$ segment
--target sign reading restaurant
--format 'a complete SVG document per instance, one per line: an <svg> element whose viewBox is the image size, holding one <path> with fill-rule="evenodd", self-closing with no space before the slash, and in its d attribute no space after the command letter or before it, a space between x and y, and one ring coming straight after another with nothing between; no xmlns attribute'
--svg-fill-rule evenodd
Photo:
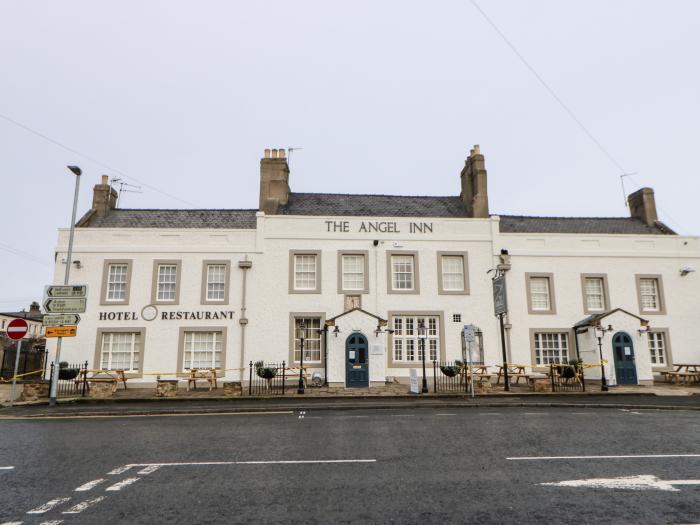
<svg viewBox="0 0 700 525"><path fill-rule="evenodd" d="M156 319L165 320L233 320L235 311L231 310L207 311L165 311L159 312L156 306L152 305L147 305L141 310L140 315L135 311L103 311L99 312L99 321L135 321L141 319L148 321L152 321Z"/></svg>
<svg viewBox="0 0 700 525"><path fill-rule="evenodd" d="M360 233L369 233L373 232L386 233L433 233L433 222L416 222L410 221L407 223L408 231L400 229L406 226L395 221L362 221L358 223L352 222L353 229L351 230L351 222L342 220L338 221L332 220L325 220L327 232L351 233L351 231Z"/></svg>

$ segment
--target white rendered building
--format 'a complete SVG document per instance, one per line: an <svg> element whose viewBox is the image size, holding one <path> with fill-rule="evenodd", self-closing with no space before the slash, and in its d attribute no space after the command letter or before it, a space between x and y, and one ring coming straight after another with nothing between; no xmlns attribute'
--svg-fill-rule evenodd
<svg viewBox="0 0 700 525"><path fill-rule="evenodd" d="M82 267L71 272L72 283L88 285L88 305L75 338L64 339L61 358L72 363L87 360L92 369L126 369L146 382L192 368L218 367L226 378L245 380L250 360L300 366L299 324L306 325L304 364L333 384L360 387L394 377L406 380L410 368L420 368L422 343L428 360L449 361L463 358L461 330L468 323L480 328L480 350L475 357L487 364L502 364L500 329L494 311L491 280L494 268L506 274L509 311L505 329L508 361L537 368L579 357L588 363L600 363L594 325L614 327L602 339L609 383L650 384L655 373L678 363L700 363L694 329L700 319L700 276L691 271L700 265L700 238L677 235L657 220L653 190L645 188L629 196L630 218L565 218L498 216L489 214L485 160L476 145L461 171L461 194L447 197L291 193L285 150L266 150L261 163L259 207L251 210L141 210L116 208L116 194L105 179L94 188L93 207L78 223L73 250ZM68 230L59 230L54 283L62 282ZM586 378L600 379L599 369L586 370ZM424 338L418 339L418 324L425 327Z"/></svg>

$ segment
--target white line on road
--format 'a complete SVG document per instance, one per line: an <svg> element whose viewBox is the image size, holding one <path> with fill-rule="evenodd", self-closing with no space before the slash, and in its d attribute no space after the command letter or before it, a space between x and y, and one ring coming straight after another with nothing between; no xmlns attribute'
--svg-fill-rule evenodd
<svg viewBox="0 0 700 525"><path fill-rule="evenodd" d="M171 466L191 466L244 465L284 464L329 464L352 463L373 463L378 461L375 459L338 459L334 460L272 460L250 461L223 461L201 462L183 462L161 463L147 463L126 465L126 467L139 467L156 466L160 467Z"/></svg>
<svg viewBox="0 0 700 525"><path fill-rule="evenodd" d="M11 470L15 468L14 466L2 466L4 467L0 467L0 470Z"/></svg>
<svg viewBox="0 0 700 525"><path fill-rule="evenodd" d="M108 475L116 475L120 474L129 470L134 466L139 466L137 465L125 465L120 467L119 467L109 472L108 471Z"/></svg>
<svg viewBox="0 0 700 525"><path fill-rule="evenodd" d="M532 457L507 457L506 460L556 460L579 459L624 459L647 458L685 458L700 457L700 454L645 454L640 455L599 455L565 456L554 456Z"/></svg>
<svg viewBox="0 0 700 525"><path fill-rule="evenodd" d="M528 416L547 416L551 415L550 413L540 412L526 412L522 414Z"/></svg>
<svg viewBox="0 0 700 525"><path fill-rule="evenodd" d="M482 416L500 416L503 414L501 413L480 413L477 415Z"/></svg>
<svg viewBox="0 0 700 525"><path fill-rule="evenodd" d="M434 415L438 416L455 416L458 414L450 413L439 413Z"/></svg>
<svg viewBox="0 0 700 525"><path fill-rule="evenodd" d="M104 490L108 491L118 491L125 487L134 483L140 479L141 478L127 478L123 480L116 483Z"/></svg>
<svg viewBox="0 0 700 525"><path fill-rule="evenodd" d="M70 500L70 497L66 497L62 498L56 498L51 500L46 503L27 512L27 514L43 514L47 512L55 507L64 503Z"/></svg>
<svg viewBox="0 0 700 525"><path fill-rule="evenodd" d="M100 478L102 479L98 479L90 481L76 488L75 491L81 492L90 490L101 483L105 481L105 478Z"/></svg>
<svg viewBox="0 0 700 525"><path fill-rule="evenodd" d="M55 416L35 415L37 416L0 416L0 420L53 420L58 419L62 420L79 419L139 418L158 417L184 417L207 416L251 416L284 415L293 414L293 411L273 411L269 412L230 412L224 413L214 412L174 414L170 413L136 414L102 415L77 415Z"/></svg>
<svg viewBox="0 0 700 525"><path fill-rule="evenodd" d="M5 522L1 524L0 525L22 525L23 522L21 521L14 521L12 522Z"/></svg>
<svg viewBox="0 0 700 525"><path fill-rule="evenodd" d="M100 502L106 498L105 496L100 496L95 498L81 502L72 507L66 511L63 511L63 514L76 514L80 513L91 506L96 504Z"/></svg>
<svg viewBox="0 0 700 525"><path fill-rule="evenodd" d="M154 472L160 468L160 466L158 465L150 465L146 467L137 472L137 474L146 475L150 474Z"/></svg>
<svg viewBox="0 0 700 525"><path fill-rule="evenodd" d="M558 482L540 483L540 485L566 487L599 488L637 490L645 490L680 491L672 485L700 485L700 480L662 480L655 476L651 475L640 475L636 476L632 476L613 478L596 478L590 479L570 480Z"/></svg>
<svg viewBox="0 0 700 525"><path fill-rule="evenodd" d="M391 414L391 417L415 417L415 414Z"/></svg>
<svg viewBox="0 0 700 525"><path fill-rule="evenodd" d="M64 521L62 520L52 520L48 521L45 521L40 523L39 525L58 525L62 523Z"/></svg>
<svg viewBox="0 0 700 525"><path fill-rule="evenodd" d="M347 416L337 416L335 417L341 419L352 418L369 418L369 416L367 415L351 415Z"/></svg>

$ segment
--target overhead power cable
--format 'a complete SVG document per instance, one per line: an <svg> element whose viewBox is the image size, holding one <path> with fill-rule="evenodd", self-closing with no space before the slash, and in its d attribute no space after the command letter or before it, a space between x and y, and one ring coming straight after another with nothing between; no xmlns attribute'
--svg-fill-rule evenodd
<svg viewBox="0 0 700 525"><path fill-rule="evenodd" d="M180 198L123 172L95 158L62 143L40 132L35 130L24 124L15 120L8 116L0 113L0 117L8 122L65 150L82 157L89 161L110 171L118 174L125 178L132 180L156 192L187 205L197 207L197 205L189 201Z"/></svg>
<svg viewBox="0 0 700 525"><path fill-rule="evenodd" d="M4 243L0 243L0 250L2 250L12 254L23 258L29 261L39 264L47 266L52 266L52 265L38 257L30 253L22 251Z"/></svg>

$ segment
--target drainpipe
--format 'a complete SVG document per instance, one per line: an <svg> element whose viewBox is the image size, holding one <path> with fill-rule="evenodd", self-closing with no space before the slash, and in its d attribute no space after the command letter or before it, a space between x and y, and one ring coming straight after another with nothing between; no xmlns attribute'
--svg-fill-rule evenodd
<svg viewBox="0 0 700 525"><path fill-rule="evenodd" d="M241 312L239 322L241 328L240 347L240 378L242 383L244 377L245 361L245 329L248 322L246 315L246 294L247 272L252 266L252 261L248 260L247 254L243 260L238 262L238 267L243 270L242 290L241 307Z"/></svg>

